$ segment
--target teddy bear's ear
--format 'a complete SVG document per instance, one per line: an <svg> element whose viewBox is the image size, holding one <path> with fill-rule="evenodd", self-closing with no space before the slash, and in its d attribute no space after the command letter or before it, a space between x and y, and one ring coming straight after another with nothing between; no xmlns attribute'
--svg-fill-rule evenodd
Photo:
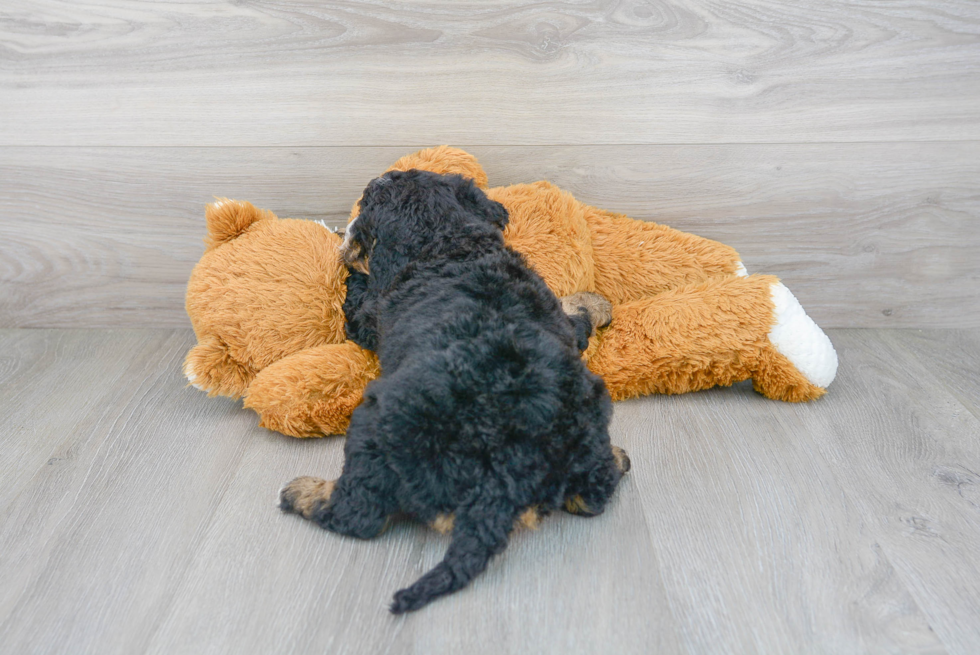
<svg viewBox="0 0 980 655"><path fill-rule="evenodd" d="M248 202L232 200L225 198L218 198L215 202L207 205L205 210L208 235L205 240L207 251L215 248L237 237L247 230L252 225L263 220L275 220L275 215L270 211L258 209Z"/></svg>

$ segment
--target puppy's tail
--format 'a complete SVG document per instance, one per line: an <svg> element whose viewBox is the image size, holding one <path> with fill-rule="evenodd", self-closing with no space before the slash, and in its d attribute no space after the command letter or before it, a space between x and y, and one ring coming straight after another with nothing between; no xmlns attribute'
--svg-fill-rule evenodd
<svg viewBox="0 0 980 655"><path fill-rule="evenodd" d="M484 500L456 513L451 543L442 562L419 579L411 586L396 593L390 609L392 613L399 614L420 609L436 598L452 593L466 586L473 578L484 570L492 556L504 550L517 513L514 506L502 500L488 502Z"/></svg>

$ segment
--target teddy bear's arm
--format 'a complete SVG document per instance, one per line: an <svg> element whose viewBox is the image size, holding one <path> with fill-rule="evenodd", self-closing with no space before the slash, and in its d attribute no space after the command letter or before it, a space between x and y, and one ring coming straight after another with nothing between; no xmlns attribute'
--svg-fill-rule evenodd
<svg viewBox="0 0 980 655"><path fill-rule="evenodd" d="M698 283L720 276L746 275L737 251L724 244L651 222L641 221L585 205L585 218L591 232L595 275L595 290L617 305L655 295L680 286Z"/></svg>
<svg viewBox="0 0 980 655"><path fill-rule="evenodd" d="M342 343L312 347L290 355L267 367L257 374L245 393L244 406L253 409L259 414L261 426L295 437L315 437L345 433L352 412L361 402L364 387L381 373L375 354L349 341Z"/></svg>
<svg viewBox="0 0 980 655"><path fill-rule="evenodd" d="M836 375L837 357L829 339L806 314L788 289L772 276L755 275L747 277L721 277L682 287L652 297L614 306L611 326L598 333L586 354L590 369L603 377L614 400L655 393L676 394L752 379L756 390L770 398L796 402L819 398Z"/></svg>

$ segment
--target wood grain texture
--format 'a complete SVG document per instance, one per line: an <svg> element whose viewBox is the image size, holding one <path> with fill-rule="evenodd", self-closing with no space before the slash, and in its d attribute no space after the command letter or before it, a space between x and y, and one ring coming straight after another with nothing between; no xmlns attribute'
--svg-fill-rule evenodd
<svg viewBox="0 0 980 655"><path fill-rule="evenodd" d="M615 431L630 436L626 448L643 469L635 478L666 585L689 653L945 653L945 649L868 526L867 518L842 489L833 466L812 450L800 421L786 414L787 405L771 403L745 385L674 397L654 397L616 404ZM828 400L840 401L833 386Z"/></svg>
<svg viewBox="0 0 980 655"><path fill-rule="evenodd" d="M980 513L976 491L980 482L980 423L940 381L934 351L976 348L978 330L940 331L837 330L830 333L842 356L839 377L825 399L802 406L766 401L745 385L680 396L647 398L616 404L612 437L630 453L634 465L606 514L591 520L556 514L535 531L516 533L510 546L469 588L411 616L394 618L383 609L393 593L439 560L448 538L403 521L375 540L357 541L326 533L275 508L276 490L296 474L336 475L342 464L342 439L294 440L255 427L252 413L184 387L178 365L193 336L186 330L98 331L0 330L0 430L8 443L56 444L53 450L0 459L0 478L15 487L0 507L0 651L22 653L356 653L697 653L786 652L971 654L980 640ZM56 442L43 433L71 424Z"/></svg>
<svg viewBox="0 0 980 655"><path fill-rule="evenodd" d="M971 0L931 2L811 1L789 5L771 0L640 1L636 0L451 2L335 2L297 1L153 3L117 0L7 0L0 30L0 145L404 145L449 141L484 144L663 143L980 139L980 8Z"/></svg>
<svg viewBox="0 0 980 655"><path fill-rule="evenodd" d="M929 364L903 345L905 338L887 331L845 330L831 334L842 361L837 380L825 404L786 407L801 425L800 435L812 450L830 463L844 492L855 503L870 531L949 653L973 654L980 639L980 581L980 500L976 491L980 482L980 421L946 389Z"/></svg>
<svg viewBox="0 0 980 655"><path fill-rule="evenodd" d="M749 270L780 275L818 323L826 327L968 327L980 324L980 143L672 146L467 147L480 158L494 185L547 179L571 191L582 201L645 220L653 220L730 244L740 251ZM286 216L323 220L329 225L341 225L366 182L412 148L0 148L0 327L178 327L187 325L183 304L187 277L203 250L203 205L217 195L246 199Z"/></svg>
<svg viewBox="0 0 980 655"><path fill-rule="evenodd" d="M980 334L975 330L908 330L888 333L887 337L893 345L906 351L914 357L916 361L929 370L935 380L962 405L980 419ZM978 501L980 501L980 487L977 488ZM979 478L975 484L980 484Z"/></svg>
<svg viewBox="0 0 980 655"><path fill-rule="evenodd" d="M44 376L46 385L57 385L57 378L67 374L78 389L88 386L108 390L104 406L94 407L89 418L74 397L60 405L45 405L48 413L63 420L82 409L81 424L90 428L65 434L50 465L42 464L0 515L0 643L5 653L136 653L167 608L173 592L194 555L202 528L206 525L242 451L242 440L215 438L217 434L241 434L254 423L251 417L232 411L232 403L212 402L186 388L178 368L192 337L185 331L144 331L143 343L129 344L118 338L107 344L98 332L87 333L107 359L115 349L129 356L131 365L122 375L110 376L93 366L80 375L59 359ZM15 426L3 425L3 431L22 439ZM31 332L29 337L44 339L44 332ZM46 399L42 396L33 399L42 406Z"/></svg>
<svg viewBox="0 0 980 655"><path fill-rule="evenodd" d="M167 335L129 330L90 332L0 330L0 425L5 426L0 454L0 469L3 473L3 483L0 487L0 513L37 471L45 467L61 468L65 458L73 458L73 452L67 444L75 444L84 435L100 428L112 413L121 397L129 397L134 390L117 388L111 381L136 374L150 364L158 364L154 357Z"/></svg>
<svg viewBox="0 0 980 655"><path fill-rule="evenodd" d="M660 578L660 569L649 541L639 498L624 484L624 491L600 519L590 520L564 515L547 518L538 530L517 533L506 551L467 589L432 606L425 616L392 617L385 612L394 592L414 581L442 559L449 538L414 524L398 522L377 539L365 542L331 535L294 516L281 515L274 507L275 491L298 474L313 474L332 479L339 475L342 463L342 440L251 439L244 462L217 512L194 567L149 648L148 653L254 652L259 653L550 653L586 652L675 653L681 650L679 635ZM244 616L261 616L261 620L241 621Z"/></svg>

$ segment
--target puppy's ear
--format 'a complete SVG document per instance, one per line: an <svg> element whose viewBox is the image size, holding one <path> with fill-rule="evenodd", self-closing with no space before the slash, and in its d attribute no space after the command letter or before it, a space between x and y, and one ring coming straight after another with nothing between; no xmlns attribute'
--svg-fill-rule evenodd
<svg viewBox="0 0 980 655"><path fill-rule="evenodd" d="M342 263L350 269L357 271L365 275L369 274L369 259L372 253L375 242L372 236L373 218L373 210L365 210L362 197L361 211L357 217L348 224L339 250Z"/></svg>
<svg viewBox="0 0 980 655"><path fill-rule="evenodd" d="M371 180L365 188L359 201L359 208L363 211L366 206L383 202L383 196L387 187L391 181L391 173L377 177Z"/></svg>
<svg viewBox="0 0 980 655"><path fill-rule="evenodd" d="M458 175L452 175L456 198L461 205L468 211L483 217L492 224L503 230L508 222L508 213L505 207L500 203L489 199L486 195L471 179Z"/></svg>

